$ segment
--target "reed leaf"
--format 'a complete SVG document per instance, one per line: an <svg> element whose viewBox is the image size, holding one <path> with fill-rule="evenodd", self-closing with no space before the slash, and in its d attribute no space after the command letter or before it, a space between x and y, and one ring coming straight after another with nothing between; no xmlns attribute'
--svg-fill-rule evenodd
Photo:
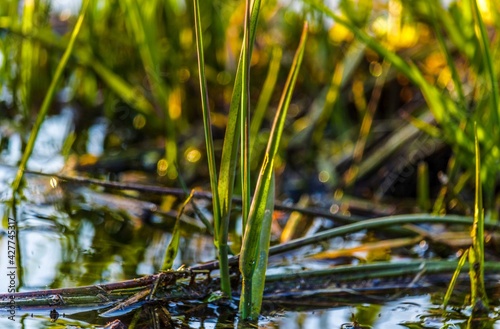
<svg viewBox="0 0 500 329"><path fill-rule="evenodd" d="M466 249L460 258L455 271L451 279L450 283L448 287L445 295L443 299L442 306L443 310L445 310L449 302L460 273L467 260L469 252L469 249Z"/></svg>
<svg viewBox="0 0 500 329"><path fill-rule="evenodd" d="M243 59L243 53L241 51L236 74L235 82L233 88L227 125L224 140L220 172L219 189L218 189L221 202L221 211L222 217L227 217L230 211L233 192L234 180L236 169L237 157L240 135L240 109L241 103L242 81ZM255 36L256 27L258 20L260 9L261 0L255 0L252 5L250 23L250 36L249 53L252 53Z"/></svg>
<svg viewBox="0 0 500 329"><path fill-rule="evenodd" d="M245 0L245 7L244 32L242 50L242 60L241 81L242 81L240 125L240 140L241 144L240 157L241 184L242 194L242 219L243 227L245 227L250 209L251 190L250 181L250 140L249 136L250 130L250 107L249 103L250 91L249 87L250 79L250 61L251 57L250 48L250 22L251 0Z"/></svg>
<svg viewBox="0 0 500 329"><path fill-rule="evenodd" d="M488 299L485 288L484 279L484 214L482 194L482 189L480 173L481 166L480 161L480 155L479 144L477 135L476 124L475 125L475 146L476 152L475 159L476 163L475 178L476 187L475 196L474 218L471 231L472 243L469 254L469 261L471 265L469 270L469 274L471 282L471 300L473 308L475 312L484 312L484 307L488 307Z"/></svg>
<svg viewBox="0 0 500 329"><path fill-rule="evenodd" d="M167 248L163 264L161 270L164 271L171 269L174 261L177 255L179 248L181 228L181 217L187 204L191 201L194 195L195 190L192 190L188 197L185 200L181 206L176 217L176 219L171 239Z"/></svg>
<svg viewBox="0 0 500 329"><path fill-rule="evenodd" d="M228 120L224 140L219 174L218 189L213 191L213 195L218 194L220 204L219 225L219 255L221 274L221 290L226 292L229 291L229 268L227 258L229 249L227 244L229 223L229 218L233 196L234 181L237 164L238 147L240 139L240 121L241 115L240 111L242 87L243 53L241 51L230 106ZM250 40L248 51L251 55L255 38L255 32L260 10L261 0L254 0L251 10L249 38Z"/></svg>
<svg viewBox="0 0 500 329"><path fill-rule="evenodd" d="M263 162L257 182L244 232L240 260L240 270L242 274L242 294L240 302L240 310L243 319L256 320L259 314L262 297L258 292L264 288L253 285L263 284L267 261L263 263L262 258L267 257L269 249L269 242L263 240L269 237L269 233L265 231L269 214L273 209L268 208L271 204L269 199L275 188L271 186L273 182L274 159L277 153L289 105L304 53L307 36L308 26L307 21L304 25L300 42L291 67L273 124Z"/></svg>
<svg viewBox="0 0 500 329"><path fill-rule="evenodd" d="M223 225L221 216L220 205L218 190L218 182L213 139L211 124L208 93L206 83L203 43L202 28L199 4L199 0L194 0L194 12L197 50L200 88L204 130L211 187L213 198L212 202L213 206L214 226L214 241L219 253L219 259L221 262L221 289L227 296L231 296L231 290L229 278L229 267L223 265L228 256L227 234L222 227Z"/></svg>

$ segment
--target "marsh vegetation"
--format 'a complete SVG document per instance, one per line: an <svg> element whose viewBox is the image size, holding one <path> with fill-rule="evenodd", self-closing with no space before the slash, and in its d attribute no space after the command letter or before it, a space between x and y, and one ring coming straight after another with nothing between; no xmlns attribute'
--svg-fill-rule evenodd
<svg viewBox="0 0 500 329"><path fill-rule="evenodd" d="M0 2L0 205L3 213L0 264L2 274L15 264L15 296L8 282L0 284L1 326L44 328L51 326L203 327L261 326L363 328L401 325L410 328L496 328L499 324L499 216L498 171L500 160L499 24L500 6L496 1L353 1L195 1L83 0L78 10L69 10L58 2L9 0ZM8 319L10 300L16 301L15 322Z"/></svg>

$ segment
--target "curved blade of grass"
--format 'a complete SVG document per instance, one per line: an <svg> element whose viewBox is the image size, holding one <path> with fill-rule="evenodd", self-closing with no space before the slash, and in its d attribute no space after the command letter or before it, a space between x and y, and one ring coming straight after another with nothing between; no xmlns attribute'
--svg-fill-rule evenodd
<svg viewBox="0 0 500 329"><path fill-rule="evenodd" d="M181 217L187 204L191 201L194 195L195 190L192 190L188 197L184 201L179 210L177 215L175 224L172 233L172 237L167 248L163 264L161 270L164 271L171 269L174 261L179 249L180 235L181 231L181 227L180 225L181 221Z"/></svg>
<svg viewBox="0 0 500 329"><path fill-rule="evenodd" d="M202 31L201 20L199 5L199 0L194 0L194 12L197 50L200 87L204 130L207 153L208 165L210 176L210 182L213 198L212 202L213 206L214 226L214 242L218 250L221 263L221 289L226 296L231 296L231 290L229 278L229 266L223 265L227 260L228 254L227 235L222 228L223 225L221 216L220 205L218 190L218 182L212 131L211 126L210 112L206 82Z"/></svg>
<svg viewBox="0 0 500 329"><path fill-rule="evenodd" d="M402 236L421 234L404 227L405 224L431 223L449 225L463 225L470 226L473 222L472 218L454 215L441 216L426 214L416 214L414 215L401 215L375 218L362 220L358 222L341 226L318 233L312 236L300 238L281 244L270 247L269 251L269 255L276 255L298 249L302 247L319 243L338 236L344 236L362 230L385 230L391 228L398 229L397 233ZM218 268L220 264L216 261L192 267L193 270L212 270ZM236 264L239 260L239 256L232 256L229 261L230 264ZM496 224L492 223L484 223L491 230L496 229Z"/></svg>
<svg viewBox="0 0 500 329"><path fill-rule="evenodd" d="M309 237L305 237L293 240L284 244L277 245L270 248L271 255L275 255L289 251L305 246L319 243L338 236L341 236L362 230L380 230L380 229L392 226L402 226L406 224L433 223L437 223L453 225L472 225L472 220L467 217L453 215L441 216L437 216L426 214L414 214L412 215L400 215L376 218L364 220L359 222L338 227L321 232ZM490 228L494 228L494 224L491 224Z"/></svg>
<svg viewBox="0 0 500 329"><path fill-rule="evenodd" d="M257 292L263 287L253 286L265 282L260 276L265 276L267 262L260 261L263 256L267 257L269 246L268 242L263 240L269 237L269 232L264 232L264 224L268 218L270 209L266 208L270 205L269 198L273 190L271 186L274 167L274 161L279 145L289 105L304 53L307 36L308 24L305 22L300 42L292 64L291 68L274 121L260 173L250 209L248 220L245 226L240 259L240 270L242 274L242 294L240 304L240 310L243 319L256 319L259 315L262 298L262 294Z"/></svg>

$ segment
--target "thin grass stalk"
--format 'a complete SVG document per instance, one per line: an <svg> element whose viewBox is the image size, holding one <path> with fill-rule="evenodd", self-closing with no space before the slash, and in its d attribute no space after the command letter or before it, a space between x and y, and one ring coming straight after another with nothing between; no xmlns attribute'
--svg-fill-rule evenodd
<svg viewBox="0 0 500 329"><path fill-rule="evenodd" d="M267 276L266 281L269 283L279 282L283 286L284 282L300 279L303 282L308 282L320 278L338 278L338 282L350 282L359 280L380 279L408 275L413 276L424 273L428 275L439 273L449 273L455 270L458 266L457 261L441 260L414 260L405 262L378 262L354 265L341 265L319 270L306 270L293 273L271 274ZM492 261L486 263L487 269L493 274L500 269L500 263ZM469 268L469 264L464 264L465 269Z"/></svg>
<svg viewBox="0 0 500 329"><path fill-rule="evenodd" d="M306 246L317 244L332 238L354 233L363 230L384 230L391 227L400 227L402 231L397 232L401 235L410 235L421 234L421 232L415 232L410 228L405 228L404 224L412 224L431 223L447 225L458 225L471 226L473 222L472 218L454 215L438 216L427 214L417 214L415 215L401 215L385 217L381 217L372 219L366 219L359 222L345 225L324 231L311 236L297 239L281 244L270 247L269 251L269 255L276 255L300 248ZM198 270L212 270L218 268L218 261L202 264L191 268ZM230 264L236 264L239 260L239 256L232 256L229 261ZM494 230L496 225L492 223L484 223L489 229Z"/></svg>
<svg viewBox="0 0 500 329"><path fill-rule="evenodd" d="M469 272L471 283L471 301L475 312L484 313L489 304L484 282L484 213L482 195L482 187L480 173L481 166L480 161L480 154L479 143L477 134L476 123L474 129L475 135L475 145L476 153L475 157L476 163L475 177L476 189L475 196L474 219L471 231L472 243L469 254L469 261L471 264Z"/></svg>
<svg viewBox="0 0 500 329"><path fill-rule="evenodd" d="M246 0L245 5L244 34L242 52L242 59L241 82L242 80L240 127L240 140L241 142L240 157L241 185L242 189L242 224L244 228L246 225L250 208L251 189L250 184L250 143L249 139L250 125L249 99L250 95L249 85L250 81L250 35L250 20L251 0Z"/></svg>
<svg viewBox="0 0 500 329"><path fill-rule="evenodd" d="M244 232L240 261L240 271L242 275L242 293L240 301L240 312L244 320L256 320L259 316L262 299L263 284L266 280L262 278L265 274L267 266L267 256L269 252L269 234L270 224L268 223L269 217L273 210L267 207L274 206L269 200L274 191L273 182L274 160L277 153L289 105L304 53L307 37L308 25L306 21L303 29L299 46L295 55L275 117L258 179Z"/></svg>
<svg viewBox="0 0 500 329"><path fill-rule="evenodd" d="M466 249L460 258L455 271L451 279L450 283L448 287L441 306L443 310L445 310L449 302L460 273L467 260L469 252L469 249Z"/></svg>
<svg viewBox="0 0 500 329"><path fill-rule="evenodd" d="M313 104L310 112L305 119L309 122L306 127L300 127L303 126L302 120L297 120L296 131L306 133L312 137L312 141L317 145L321 144L326 126L331 121L337 100L339 97L339 92L352 77L356 68L358 67L365 54L366 45L355 39L345 53L341 61L337 62L328 87L325 94L315 101L316 105ZM346 118L341 118L341 121L345 123Z"/></svg>
<svg viewBox="0 0 500 329"><path fill-rule="evenodd" d="M186 206L192 199L194 195L195 190L192 190L188 197L185 200L178 211L173 231L172 232L172 236L166 251L163 264L161 270L164 271L171 269L174 261L177 255L179 248L181 229L181 218L184 212Z"/></svg>
<svg viewBox="0 0 500 329"><path fill-rule="evenodd" d="M378 230L393 226L401 226L404 228L404 224L436 223L454 225L471 225L473 221L467 217L453 215L441 216L437 216L426 214L415 214L411 215L398 215L364 220L359 222L341 226L321 232L309 237L305 237L293 240L287 243L274 246L270 248L270 253L274 255L290 251L305 246L322 242L335 237L342 236L363 230ZM491 225L492 229L495 226Z"/></svg>
<svg viewBox="0 0 500 329"><path fill-rule="evenodd" d="M227 235L222 227L228 224L224 223L221 217L220 204L218 189L218 182L213 139L211 124L210 112L206 82L202 30L199 6L199 0L194 0L194 10L196 39L200 87L205 141L207 152L207 158L210 177L210 182L213 198L212 202L213 206L214 226L214 241L219 253L219 259L221 263L221 289L228 297L231 296L231 290L229 278L229 269L226 262L228 257Z"/></svg>
<svg viewBox="0 0 500 329"><path fill-rule="evenodd" d="M334 106L337 101L339 97L342 84L344 76L344 68L346 64L346 58L344 58L343 61L340 61L336 64L334 72L331 79L330 85L327 92L323 108L320 115L315 123L314 129L312 133L312 139L315 145L319 145L324 136L324 132L327 125L330 121L331 116L334 109Z"/></svg>

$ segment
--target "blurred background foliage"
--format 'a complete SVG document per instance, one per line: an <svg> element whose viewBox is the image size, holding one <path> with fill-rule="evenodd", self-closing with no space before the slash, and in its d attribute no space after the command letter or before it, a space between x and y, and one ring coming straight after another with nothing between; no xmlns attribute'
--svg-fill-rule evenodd
<svg viewBox="0 0 500 329"><path fill-rule="evenodd" d="M305 194L314 205L330 206L335 199L332 212L383 214L413 211L471 214L473 210L474 166L473 122L477 121L483 156L482 176L485 184L485 206L495 218L498 205L496 189L500 134L498 99L499 3L495 1L389 1L344 0L321 3L313 0L295 1L271 1L263 3L251 65L250 104L255 118L252 154L263 154L269 130L305 19L310 22L309 38L277 161L277 194L280 199L297 201ZM56 99L49 115L55 116L68 109L72 114L69 132L60 151L65 157L65 170L78 170L92 175L172 186L180 174L189 187L201 186L208 191L208 183L200 105L192 3L188 1L92 0ZM68 42L77 12L61 5L61 1L5 0L0 3L0 106L2 162L14 163L5 159L12 136L20 136L22 149L57 65ZM243 31L244 1L201 1L207 80L213 119L216 154L220 154ZM361 41L354 28L369 36L385 52L410 64L406 70L378 50ZM256 155L251 164L256 171L261 160ZM333 20L326 7L347 24Z"/></svg>

